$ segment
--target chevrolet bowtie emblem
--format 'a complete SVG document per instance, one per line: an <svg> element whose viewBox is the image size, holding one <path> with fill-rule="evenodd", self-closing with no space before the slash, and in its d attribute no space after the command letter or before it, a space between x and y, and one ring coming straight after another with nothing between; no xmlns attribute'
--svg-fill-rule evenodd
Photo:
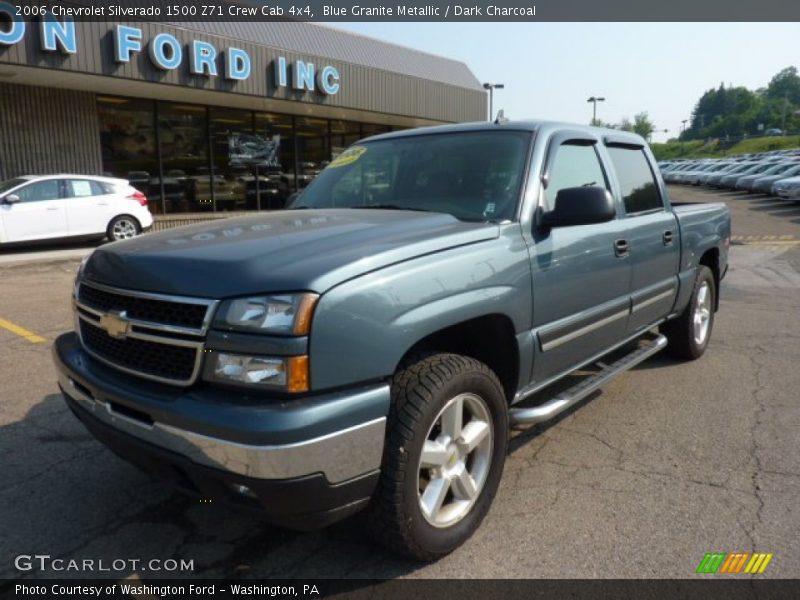
<svg viewBox="0 0 800 600"><path fill-rule="evenodd" d="M130 322L127 320L125 311L111 311L101 316L99 324L101 328L105 330L110 337L117 339L125 338L130 330Z"/></svg>

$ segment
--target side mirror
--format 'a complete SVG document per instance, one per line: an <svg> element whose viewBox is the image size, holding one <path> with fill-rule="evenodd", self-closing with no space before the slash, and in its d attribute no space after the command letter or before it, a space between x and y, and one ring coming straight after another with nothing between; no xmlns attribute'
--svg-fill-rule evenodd
<svg viewBox="0 0 800 600"><path fill-rule="evenodd" d="M3 198L4 203L12 204L20 202L20 197L16 194L9 194Z"/></svg>
<svg viewBox="0 0 800 600"><path fill-rule="evenodd" d="M542 215L541 224L547 227L555 227L590 224L607 222L614 219L616 215L614 201L610 193L604 188L592 186L588 187L564 188L557 193L554 209Z"/></svg>

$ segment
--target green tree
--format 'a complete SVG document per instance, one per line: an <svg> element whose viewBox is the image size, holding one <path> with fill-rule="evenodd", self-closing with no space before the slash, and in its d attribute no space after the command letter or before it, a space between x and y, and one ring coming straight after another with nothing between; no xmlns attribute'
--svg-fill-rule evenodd
<svg viewBox="0 0 800 600"><path fill-rule="evenodd" d="M630 132L634 131L633 125L630 120L625 116L616 127L621 130Z"/></svg>
<svg viewBox="0 0 800 600"><path fill-rule="evenodd" d="M787 99L789 103L796 105L800 104L800 76L796 67L790 66L777 73L771 80L766 91L767 98L782 100Z"/></svg>
<svg viewBox="0 0 800 600"><path fill-rule="evenodd" d="M654 130L655 126L652 121L651 121L647 112L640 112L634 116L634 120L632 128L632 131L645 138L647 140Z"/></svg>

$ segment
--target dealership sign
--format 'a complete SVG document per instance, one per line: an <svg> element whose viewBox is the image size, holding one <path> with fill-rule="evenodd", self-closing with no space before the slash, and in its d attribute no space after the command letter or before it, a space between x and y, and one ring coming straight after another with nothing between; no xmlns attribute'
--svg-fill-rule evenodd
<svg viewBox="0 0 800 600"><path fill-rule="evenodd" d="M195 40L185 46L171 33L160 33L148 40L144 39L142 29L134 26L116 25L113 31L113 48L115 61L120 64L129 63L137 53L146 52L153 66L162 71L176 70L186 63L191 74L201 77L222 77L231 81L243 81L251 77L252 63L250 55L244 49L233 47L220 49L211 42ZM317 91L326 95L336 95L340 89L340 75L337 68L329 65L318 68L314 63L300 60L290 62L280 55L272 63L274 74L274 83L277 88L291 88L296 91ZM71 19L58 20L49 14L44 16L38 24L41 50L49 52L58 52L69 55L77 53L78 43L75 22ZM0 0L0 21L10 22L5 28L0 25L0 47L17 44L24 39L29 26L33 25L17 14L17 7Z"/></svg>

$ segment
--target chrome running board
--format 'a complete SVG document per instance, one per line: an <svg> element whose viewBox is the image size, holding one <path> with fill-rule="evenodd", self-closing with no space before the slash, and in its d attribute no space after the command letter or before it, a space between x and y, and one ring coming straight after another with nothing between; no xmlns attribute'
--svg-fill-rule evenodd
<svg viewBox="0 0 800 600"><path fill-rule="evenodd" d="M534 424L547 421L569 408L596 390L602 387L619 375L635 366L665 348L668 340L662 335L654 335L642 339L643 343L630 353L612 363L607 365L599 361L595 363L601 368L597 373L590 375L574 386L560 393L553 398L540 405L528 408L510 408L509 415L511 424Z"/></svg>

